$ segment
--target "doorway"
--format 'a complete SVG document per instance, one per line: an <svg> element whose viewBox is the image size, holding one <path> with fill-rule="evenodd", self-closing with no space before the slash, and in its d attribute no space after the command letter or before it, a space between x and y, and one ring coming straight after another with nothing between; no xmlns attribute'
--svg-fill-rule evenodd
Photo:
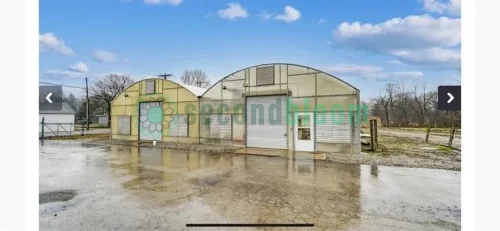
<svg viewBox="0 0 500 231"><path fill-rule="evenodd" d="M315 140L314 133L315 135L314 126L314 112L296 112L294 117L294 122L295 126L294 131L295 151L303 151L314 152L314 144Z"/></svg>

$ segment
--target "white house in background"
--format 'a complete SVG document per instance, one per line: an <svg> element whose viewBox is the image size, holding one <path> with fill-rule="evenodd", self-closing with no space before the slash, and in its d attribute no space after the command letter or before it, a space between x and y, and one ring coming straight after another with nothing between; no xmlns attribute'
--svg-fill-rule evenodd
<svg viewBox="0 0 500 231"><path fill-rule="evenodd" d="M62 135L71 135L75 133L75 116L76 112L72 109L70 105L65 102L63 102L60 110L51 110L43 109L43 107L40 107L39 112L39 122L41 123L44 118L44 124L43 129L45 137L51 136ZM42 126L40 123L39 130L40 136L42 131Z"/></svg>
<svg viewBox="0 0 500 231"><path fill-rule="evenodd" d="M108 125L108 122L109 116L106 114L102 115L97 115L95 116L96 120L96 123L100 125Z"/></svg>

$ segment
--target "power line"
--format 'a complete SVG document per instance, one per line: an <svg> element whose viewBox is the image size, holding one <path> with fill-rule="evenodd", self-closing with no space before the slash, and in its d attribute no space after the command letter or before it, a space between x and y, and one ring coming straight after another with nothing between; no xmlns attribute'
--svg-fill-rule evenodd
<svg viewBox="0 0 500 231"><path fill-rule="evenodd" d="M85 89L87 88L84 87L80 87L65 85L57 84L42 82L40 82L38 83L45 84L59 86L72 88Z"/></svg>

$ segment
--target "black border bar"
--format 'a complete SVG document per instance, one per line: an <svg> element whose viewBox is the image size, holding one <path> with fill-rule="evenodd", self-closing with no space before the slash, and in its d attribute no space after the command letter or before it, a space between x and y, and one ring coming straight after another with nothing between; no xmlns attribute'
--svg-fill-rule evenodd
<svg viewBox="0 0 500 231"><path fill-rule="evenodd" d="M186 227L314 227L314 224L186 224Z"/></svg>

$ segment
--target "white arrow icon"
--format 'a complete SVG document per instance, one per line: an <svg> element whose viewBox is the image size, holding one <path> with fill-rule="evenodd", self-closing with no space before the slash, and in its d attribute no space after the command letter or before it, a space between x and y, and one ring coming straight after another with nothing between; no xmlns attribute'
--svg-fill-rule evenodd
<svg viewBox="0 0 500 231"><path fill-rule="evenodd" d="M52 100L50 98L52 95L52 93L49 93L46 97L45 99L50 103L52 103Z"/></svg>
<svg viewBox="0 0 500 231"><path fill-rule="evenodd" d="M448 103L452 102L454 98L452 94L451 93L447 93L447 95L451 98L446 102Z"/></svg>

